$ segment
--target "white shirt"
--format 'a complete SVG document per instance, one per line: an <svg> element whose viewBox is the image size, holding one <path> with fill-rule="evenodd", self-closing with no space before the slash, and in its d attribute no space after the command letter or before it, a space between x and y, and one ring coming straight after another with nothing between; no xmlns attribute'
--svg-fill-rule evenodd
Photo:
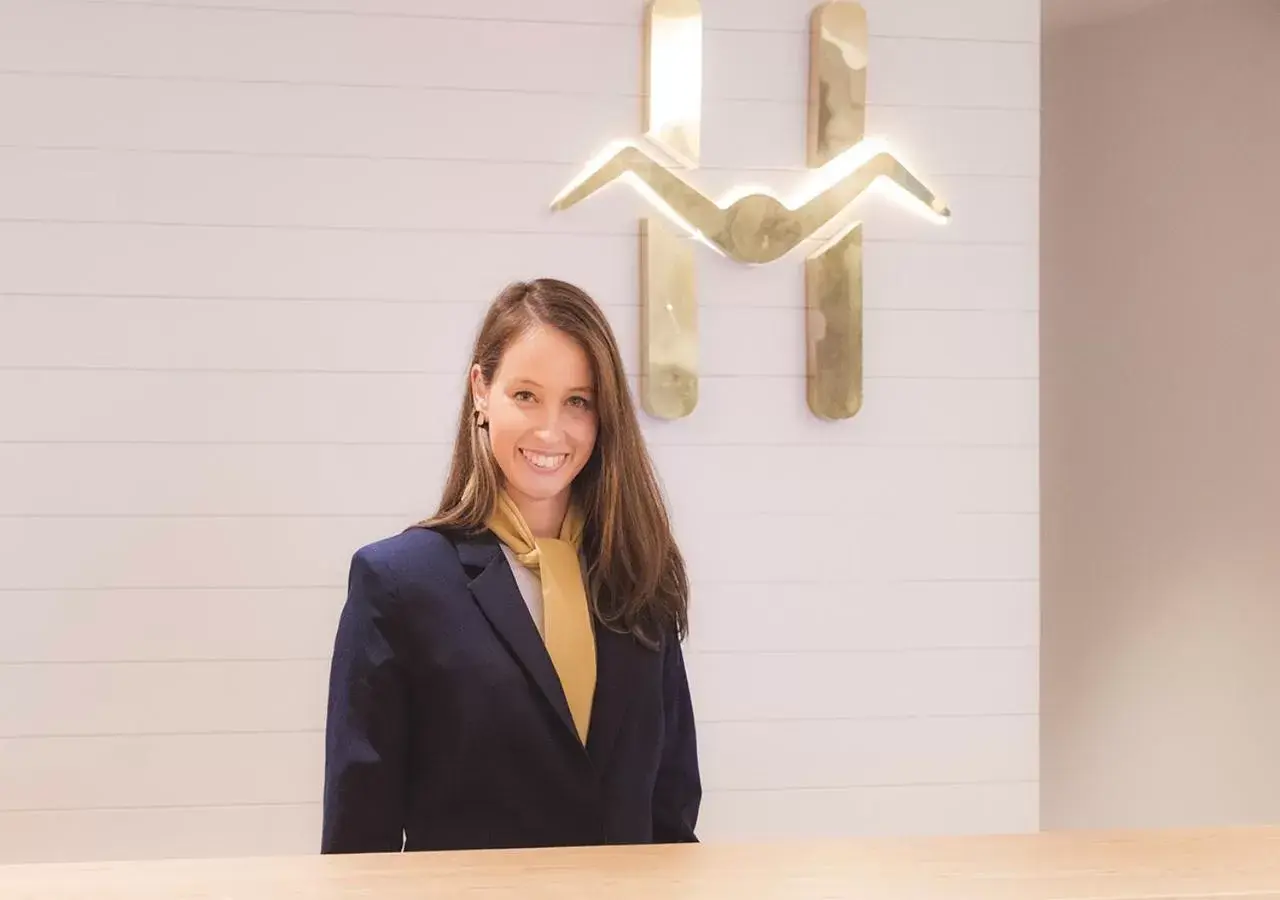
<svg viewBox="0 0 1280 900"><path fill-rule="evenodd" d="M505 543L499 542L512 571L517 585L540 635L544 635L544 618L541 582L537 575L519 561L514 553Z"/></svg>

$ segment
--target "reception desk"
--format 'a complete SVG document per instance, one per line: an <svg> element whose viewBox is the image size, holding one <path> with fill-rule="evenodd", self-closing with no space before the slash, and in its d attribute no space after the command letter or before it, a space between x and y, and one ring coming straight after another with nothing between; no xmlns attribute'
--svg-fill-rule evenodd
<svg viewBox="0 0 1280 900"><path fill-rule="evenodd" d="M1186 832L1062 833L1000 837L845 841L756 845L705 845L329 857L305 857L0 867L0 898L6 900L433 900L480 898L487 900L756 900L961 900L1150 900L1172 898L1280 898L1280 828Z"/></svg>

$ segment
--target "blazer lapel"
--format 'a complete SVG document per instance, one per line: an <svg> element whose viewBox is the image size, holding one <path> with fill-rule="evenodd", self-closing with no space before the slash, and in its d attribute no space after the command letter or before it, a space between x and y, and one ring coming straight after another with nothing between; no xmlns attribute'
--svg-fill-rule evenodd
<svg viewBox="0 0 1280 900"><path fill-rule="evenodd" d="M571 714L558 676L495 536L487 532L473 538L461 538L457 544L460 561L470 572L477 572L468 585L476 601L494 629L551 705L567 729L576 736Z"/></svg>
<svg viewBox="0 0 1280 900"><path fill-rule="evenodd" d="M601 764L607 760L626 721L629 704L634 696L634 687L646 664L652 664L653 652L642 645L630 634L621 634L611 630L597 621L595 625L597 648L597 683L587 741L587 751L594 763Z"/></svg>

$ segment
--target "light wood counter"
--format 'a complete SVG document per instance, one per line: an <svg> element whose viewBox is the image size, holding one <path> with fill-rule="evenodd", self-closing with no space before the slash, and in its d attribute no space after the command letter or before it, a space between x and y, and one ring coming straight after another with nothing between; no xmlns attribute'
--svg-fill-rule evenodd
<svg viewBox="0 0 1280 900"><path fill-rule="evenodd" d="M1140 900L1243 897L1280 899L1280 828L1168 832L1055 833L1023 836L895 840L862 840L759 845L714 845L360 856L41 865L0 867L0 897L4 900L351 900L443 900L474 897L489 900L606 900L811 900L843 898L862 900Z"/></svg>

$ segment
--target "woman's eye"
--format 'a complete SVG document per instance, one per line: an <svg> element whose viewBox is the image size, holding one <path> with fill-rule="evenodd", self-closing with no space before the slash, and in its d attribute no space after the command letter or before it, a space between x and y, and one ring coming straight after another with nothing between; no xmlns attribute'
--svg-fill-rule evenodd
<svg viewBox="0 0 1280 900"><path fill-rule="evenodd" d="M569 399L570 404L585 409L589 407L589 402L585 397L576 396Z"/></svg>
<svg viewBox="0 0 1280 900"><path fill-rule="evenodd" d="M522 402L531 401L534 399L532 393L527 390L518 390L514 396L516 400Z"/></svg>

